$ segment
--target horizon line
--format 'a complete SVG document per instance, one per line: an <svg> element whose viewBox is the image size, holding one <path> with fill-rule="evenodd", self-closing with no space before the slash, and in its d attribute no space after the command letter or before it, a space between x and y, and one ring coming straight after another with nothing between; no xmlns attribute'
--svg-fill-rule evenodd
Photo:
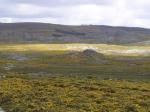
<svg viewBox="0 0 150 112"><path fill-rule="evenodd" d="M62 24L56 23L42 22L36 22L32 21L30 22L0 22L0 24L17 24L21 23L19 24L24 23L35 23L39 24L37 23L42 24L48 24L55 25L68 26L98 26L111 27L115 27L118 28L116 27L125 28L137 28L146 29L150 29L150 27L146 27L134 26L127 26L119 25L115 25L101 24L75 24L77 25L73 24Z"/></svg>

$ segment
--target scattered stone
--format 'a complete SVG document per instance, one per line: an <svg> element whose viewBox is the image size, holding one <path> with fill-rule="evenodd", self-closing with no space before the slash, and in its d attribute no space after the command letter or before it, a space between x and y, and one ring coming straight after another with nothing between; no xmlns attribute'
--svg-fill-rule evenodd
<svg viewBox="0 0 150 112"><path fill-rule="evenodd" d="M0 108L0 112L6 112L1 108Z"/></svg>
<svg viewBox="0 0 150 112"><path fill-rule="evenodd" d="M28 59L25 55L17 53L11 52L2 52L4 53L0 53L0 55L4 56L5 58L13 60L22 61L28 60Z"/></svg>
<svg viewBox="0 0 150 112"><path fill-rule="evenodd" d="M10 70L14 68L15 66L13 64L9 63L5 65L4 69L6 70Z"/></svg>

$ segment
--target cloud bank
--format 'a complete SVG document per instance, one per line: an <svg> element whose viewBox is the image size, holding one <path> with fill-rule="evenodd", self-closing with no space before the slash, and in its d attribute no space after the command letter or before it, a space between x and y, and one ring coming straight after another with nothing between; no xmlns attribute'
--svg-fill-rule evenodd
<svg viewBox="0 0 150 112"><path fill-rule="evenodd" d="M143 27L150 28L150 1L148 0L95 0L0 0L0 22L4 22L8 23L15 22L38 22L53 23L57 24L78 25L85 24L102 25L125 26L139 27Z"/></svg>

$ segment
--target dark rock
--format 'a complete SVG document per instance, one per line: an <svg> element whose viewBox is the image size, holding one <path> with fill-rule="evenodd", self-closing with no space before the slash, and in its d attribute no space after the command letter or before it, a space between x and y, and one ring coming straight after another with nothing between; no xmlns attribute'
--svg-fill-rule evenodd
<svg viewBox="0 0 150 112"><path fill-rule="evenodd" d="M89 49L87 49L82 52L84 55L91 56L99 54L94 50L90 49Z"/></svg>

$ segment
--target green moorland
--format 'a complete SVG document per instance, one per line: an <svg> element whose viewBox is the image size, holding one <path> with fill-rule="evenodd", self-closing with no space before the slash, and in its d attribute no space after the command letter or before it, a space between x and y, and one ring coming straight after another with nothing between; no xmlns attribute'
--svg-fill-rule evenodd
<svg viewBox="0 0 150 112"><path fill-rule="evenodd" d="M1 44L0 47L0 51L82 51L86 49L93 49L97 51L98 52L102 53L106 55L117 56L146 56L148 55L147 52L150 52L150 46L148 45L139 46L133 45L135 46L130 45L126 46L116 45L98 44L81 44L74 43L70 44Z"/></svg>
<svg viewBox="0 0 150 112"><path fill-rule="evenodd" d="M88 76L83 78L84 77L74 76L26 76L22 75L8 75L4 78L0 80L0 106L7 112L150 112L150 83L142 82L138 82L122 80L113 80L109 79L101 80L97 79L97 77Z"/></svg>
<svg viewBox="0 0 150 112"><path fill-rule="evenodd" d="M90 45L90 47L85 47L87 44L76 45L72 44L67 45L41 44L26 44L18 45L12 44L6 45L2 44L4 45L0 45L0 108L4 109L7 112L150 112L150 59L149 55L138 52L130 52L126 54L119 53L114 55L112 54L112 50L132 50L134 49L149 50L149 46L130 46L104 45ZM98 52L91 51L86 52L82 50L86 49L94 49ZM67 47L72 45L74 47Z"/></svg>

